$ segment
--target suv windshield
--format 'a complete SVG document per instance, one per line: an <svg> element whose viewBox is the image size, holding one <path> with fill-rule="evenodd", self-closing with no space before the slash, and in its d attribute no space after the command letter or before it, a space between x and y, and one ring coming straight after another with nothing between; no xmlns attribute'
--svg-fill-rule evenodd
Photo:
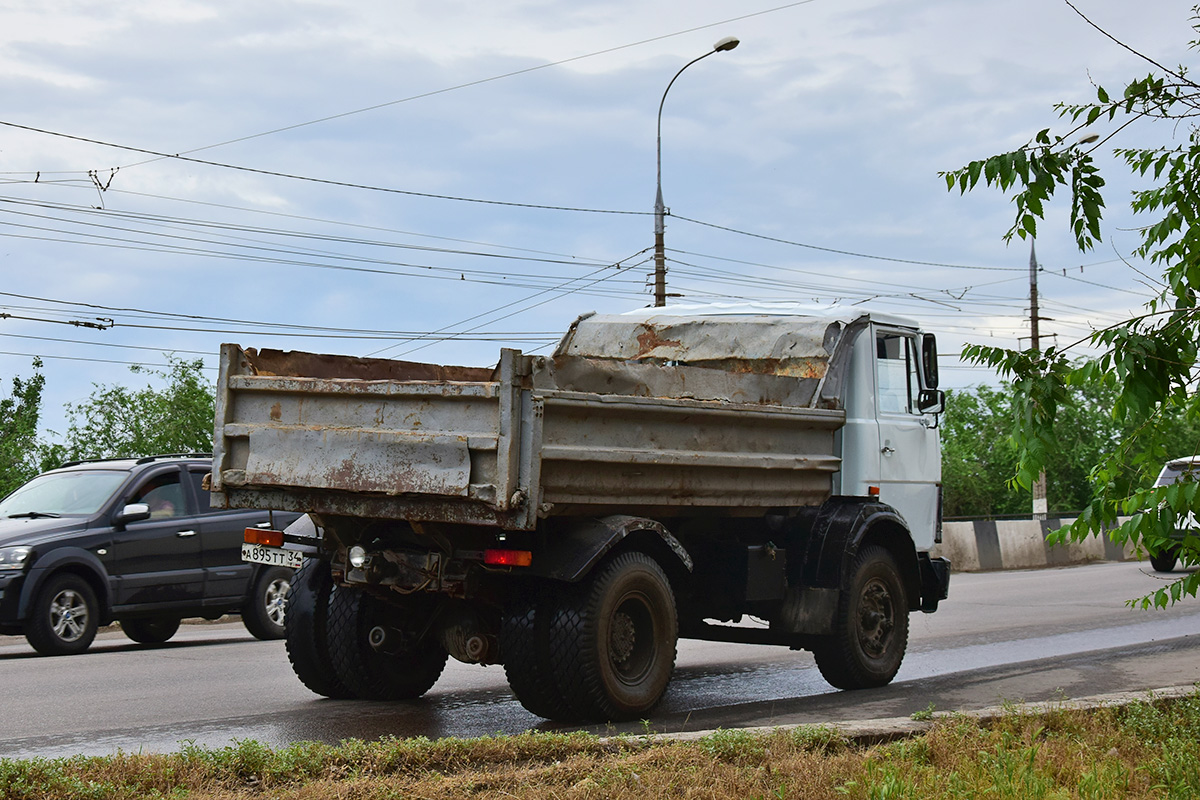
<svg viewBox="0 0 1200 800"><path fill-rule="evenodd" d="M81 470L70 472L50 473L39 476L26 483L0 502L0 518L27 515L90 515L100 510L130 473L122 471Z"/></svg>
<svg viewBox="0 0 1200 800"><path fill-rule="evenodd" d="M1182 479L1186 481L1200 479L1200 462L1189 459L1169 462L1165 465L1156 481L1155 486L1167 486L1178 482Z"/></svg>

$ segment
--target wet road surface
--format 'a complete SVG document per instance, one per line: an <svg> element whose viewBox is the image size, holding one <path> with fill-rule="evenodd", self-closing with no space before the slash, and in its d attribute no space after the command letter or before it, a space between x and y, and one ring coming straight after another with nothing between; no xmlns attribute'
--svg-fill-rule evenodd
<svg viewBox="0 0 1200 800"><path fill-rule="evenodd" d="M980 708L1006 701L1035 701L1200 682L1200 602L1192 601L1166 611L1132 612L1122 602L1158 587L1162 579L1140 564L1126 563L1044 570L953 576L951 597L935 615L913 615L908 654L895 683L878 690L839 693L822 680L809 654L782 648L681 641L674 679L666 697L648 723L657 732L905 716L933 705L940 710ZM484 668L451 662L427 697L397 704L323 700L307 691L292 675L282 643L254 641L238 623L186 625L172 642L154 648L131 643L118 632L104 633L87 655L58 658L40 658L20 639L0 636L0 677L7 703L0 727L0 757L37 757L176 750L182 741L220 748L243 738L278 747L295 741L398 736L471 736L539 730L574 730L530 715L511 697L501 667ZM642 732L642 723L583 728L595 732Z"/></svg>

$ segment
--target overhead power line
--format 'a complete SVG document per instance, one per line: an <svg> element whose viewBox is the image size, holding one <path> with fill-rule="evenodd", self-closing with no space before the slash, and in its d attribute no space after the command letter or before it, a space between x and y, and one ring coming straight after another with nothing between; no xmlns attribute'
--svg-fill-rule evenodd
<svg viewBox="0 0 1200 800"><path fill-rule="evenodd" d="M422 332L373 329L341 328L229 318L127 307L109 306L78 301L64 300L0 291L0 296L106 312L118 315L125 313L141 318L167 320L184 320L222 324L234 324L247 325L284 332L300 330L320 335L343 333L401 337L422 335ZM546 337L559 335L558 331L513 331L501 332L491 331L490 335L516 337ZM76 313L69 310L60 312L50 309L49 313ZM221 333L231 331L206 329L208 332ZM122 321L121 326L127 326Z"/></svg>
<svg viewBox="0 0 1200 800"><path fill-rule="evenodd" d="M173 365L166 363L160 363L150 364L139 361L127 361L87 357L15 352L7 351L0 351L0 355L33 358L39 358L45 360L62 360L82 362L114 364L144 367L161 367L168 368ZM203 369L213 372L217 371L217 367L204 366ZM169 348L166 352L170 352Z"/></svg>
<svg viewBox="0 0 1200 800"><path fill-rule="evenodd" d="M758 239L845 256L925 266L995 271L1024 271L1019 268L978 266L917 260L869 254L794 241L751 232L672 214L672 218L698 225Z"/></svg>
<svg viewBox="0 0 1200 800"><path fill-rule="evenodd" d="M389 107L502 80L653 43L712 28L812 3L817 0L798 0L784 5L749 13L702 25L592 52L463 83L353 110L329 115L322 117L183 151L175 156L164 156L154 159L172 158L243 142ZM151 162L145 161L127 165L123 169Z"/></svg>
<svg viewBox="0 0 1200 800"><path fill-rule="evenodd" d="M490 205L559 211L622 215L634 215L649 216L652 212L625 210L597 209L495 200L423 192L302 175L196 158L179 154L173 154L35 127L0 119L0 125L12 128L70 140L153 156L159 159L167 159L266 176L339 187L426 198ZM107 190L107 184L101 185L97 180L97 186L102 191ZM118 168L113 168L109 176L109 181L116 173Z"/></svg>
<svg viewBox="0 0 1200 800"><path fill-rule="evenodd" d="M349 188L460 202L559 211L627 215L648 215L654 212L587 208L497 200L422 192L307 176L196 158L187 154L199 152L347 117L429 97L522 75L683 35L808 4L816 0L798 0L790 3L634 42L513 71L354 110L330 115L175 153L154 150L0 120L1 125L40 134L151 156L148 160L125 165L130 168L160 160L174 160L261 175ZM85 172L101 191L105 191L122 166L105 170ZM98 173L109 172L108 180L102 183Z"/></svg>

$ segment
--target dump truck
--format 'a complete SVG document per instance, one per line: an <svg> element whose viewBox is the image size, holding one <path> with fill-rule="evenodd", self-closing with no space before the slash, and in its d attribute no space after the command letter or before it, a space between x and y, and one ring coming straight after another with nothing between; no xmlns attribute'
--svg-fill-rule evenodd
<svg viewBox="0 0 1200 800"><path fill-rule="evenodd" d="M936 339L912 320L880 312L720 307L648 308L631 314L587 314L573 323L550 356L502 348L496 367L480 368L222 346L217 398L212 504L305 512L306 516L285 531L248 530L243 559L295 567L285 622L287 651L296 676L312 691L332 698L412 699L432 688L450 656L463 662L502 666L520 704L536 715L565 722L645 718L669 687L679 637L810 650L824 679L841 690L883 686L894 678L906 650L910 611L934 612L948 591L950 563L928 554L941 532L940 450L937 424L945 399L938 387Z"/></svg>

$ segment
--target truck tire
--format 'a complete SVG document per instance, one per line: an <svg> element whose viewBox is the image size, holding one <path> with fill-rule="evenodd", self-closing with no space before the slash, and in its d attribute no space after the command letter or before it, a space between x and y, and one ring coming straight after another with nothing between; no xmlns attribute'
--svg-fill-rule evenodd
<svg viewBox="0 0 1200 800"><path fill-rule="evenodd" d="M146 644L161 644L171 639L178 630L181 620L177 617L148 617L142 618L121 619L120 624L121 629L128 638L135 642Z"/></svg>
<svg viewBox="0 0 1200 800"><path fill-rule="evenodd" d="M255 580L246 605L242 612L243 623L252 636L261 640L269 640L285 638L285 621L291 582L295 577L296 570L286 567L271 567L261 571Z"/></svg>
<svg viewBox="0 0 1200 800"><path fill-rule="evenodd" d="M840 593L833 636L826 637L813 650L817 666L826 681L838 689L858 689L884 686L890 682L898 670L906 650L908 631L908 604L899 570L892 555L883 547L868 545L860 550L847 576L847 584Z"/></svg>
<svg viewBox="0 0 1200 800"><path fill-rule="evenodd" d="M503 610L500 635L500 646L506 677L510 687L523 707L535 715L560 721L574 720L574 712L554 679L549 642L549 593L540 586L532 586L516 593Z"/></svg>
<svg viewBox="0 0 1200 800"><path fill-rule="evenodd" d="M334 589L328 562L307 557L291 579L288 596L288 608L284 620L286 650L294 672L303 684L316 694L335 699L348 699L356 696L337 677L329 652L327 636L327 622L330 597Z"/></svg>
<svg viewBox="0 0 1200 800"><path fill-rule="evenodd" d="M42 655L70 655L82 653L89 648L98 630L99 605L92 587L80 576L70 573L60 573L50 577L39 589L33 602L30 616L26 623L25 635L30 645Z"/></svg>
<svg viewBox="0 0 1200 800"><path fill-rule="evenodd" d="M448 657L446 650L430 635L415 644L390 645L387 639L394 636L395 620L402 612L367 593L355 588L339 588L331 595L327 629L330 656L336 674L343 684L358 698L368 700L400 700L420 697L433 686L443 670ZM372 637L382 633L384 637L381 648L372 645Z"/></svg>
<svg viewBox="0 0 1200 800"><path fill-rule="evenodd" d="M553 676L577 719L596 721L618 721L642 718L662 699L674 669L678 626L676 606L670 583L659 564L644 553L628 551L616 555L598 567L591 576L568 590L554 606L550 621L549 644Z"/></svg>
<svg viewBox="0 0 1200 800"><path fill-rule="evenodd" d="M1150 556L1150 562L1153 569L1158 572L1172 572L1175 568L1178 559L1179 549L1176 547L1168 547L1161 550L1156 554Z"/></svg>

